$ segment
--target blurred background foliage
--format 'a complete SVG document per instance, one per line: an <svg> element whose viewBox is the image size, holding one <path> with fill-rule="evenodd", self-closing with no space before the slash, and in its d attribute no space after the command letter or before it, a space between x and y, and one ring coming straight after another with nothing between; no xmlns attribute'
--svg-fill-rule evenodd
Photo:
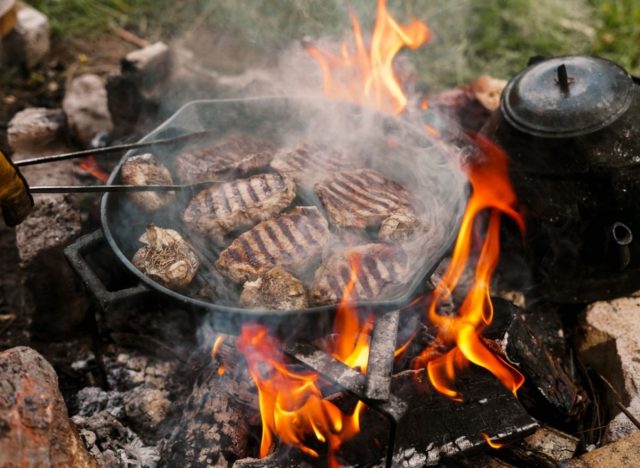
<svg viewBox="0 0 640 468"><path fill-rule="evenodd" d="M425 21L433 31L433 42L419 50L410 52L421 78L436 88L458 84L484 73L507 78L525 66L529 57L535 55L556 55L572 53L592 53L604 56L620 63L633 73L640 74L640 0L389 0L390 7L397 19L406 20L413 16ZM353 9L367 30L375 16L376 0L66 0L65 0L31 0L32 4L47 14L52 22L55 41L99 38L113 23L150 40L179 38L202 29L210 30L214 37L224 37L225 53L232 55L237 51L250 50L255 54L275 60L279 52L294 40L330 36L340 39L349 27L348 10Z"/></svg>

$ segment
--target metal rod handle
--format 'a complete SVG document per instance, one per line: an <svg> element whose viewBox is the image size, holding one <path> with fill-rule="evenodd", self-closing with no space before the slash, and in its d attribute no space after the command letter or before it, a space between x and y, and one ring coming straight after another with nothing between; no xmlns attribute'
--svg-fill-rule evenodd
<svg viewBox="0 0 640 468"><path fill-rule="evenodd" d="M132 192L176 192L188 190L197 191L214 185L220 182L212 181L207 181L194 184L178 185L106 185L84 186L38 186L29 188L30 194L49 194L72 193L90 193L123 192L127 193Z"/></svg>
<svg viewBox="0 0 640 468"><path fill-rule="evenodd" d="M201 138L210 134L210 131L202 131L174 137L143 142L132 143L72 152L54 155L45 156L15 161L14 165L18 167L55 162L65 160L89 156L97 156L106 154L158 145L172 144L191 140Z"/></svg>

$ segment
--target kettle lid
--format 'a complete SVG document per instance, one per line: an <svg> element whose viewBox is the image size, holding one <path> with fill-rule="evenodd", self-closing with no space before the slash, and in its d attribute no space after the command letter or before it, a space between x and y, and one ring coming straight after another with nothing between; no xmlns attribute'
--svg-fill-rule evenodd
<svg viewBox="0 0 640 468"><path fill-rule="evenodd" d="M500 107L502 114L509 123L522 132L536 136L556 138L570 137L587 134L601 129L611 124L627 111L633 98L634 84L632 77L620 66L606 59L588 56L565 56L537 62L516 75L507 85L502 95Z"/></svg>

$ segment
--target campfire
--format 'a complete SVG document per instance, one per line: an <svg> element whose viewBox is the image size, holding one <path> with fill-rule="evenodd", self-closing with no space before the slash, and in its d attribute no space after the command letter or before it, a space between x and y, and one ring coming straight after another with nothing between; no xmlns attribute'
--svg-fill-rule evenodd
<svg viewBox="0 0 640 468"><path fill-rule="evenodd" d="M30 337L9 342L33 345L55 364L26 346L0 351L0 434L0 463L81 466L514 466L599 463L611 451L632 450L640 428L635 335L630 337L626 326L637 314L633 197L638 81L615 63L589 56L537 57L508 82L487 77L438 93L430 93L410 67L412 54L423 47L437 47L437 35L421 19L396 20L385 0L378 0L376 18L370 29L350 10L351 29L342 41L304 39L294 62L311 74L293 87L291 69L273 71L261 93L239 92L231 99L201 99L192 89L213 76L162 43L151 45L122 29L118 34L142 47L123 60L122 69L90 102L101 108L93 113L69 97L66 108L91 114L91 126L69 121L51 111L28 111L9 126L9 142L24 149L6 163L7 187L24 194L16 206L0 198L6 224L15 224L24 284L33 289L33 314L26 323L0 302L0 334L21 326ZM46 315L64 302L69 316ZM94 79L85 77L74 89L90 90ZM37 138L25 138L21 128L35 128ZM99 207L91 202L92 193L103 193Z"/></svg>

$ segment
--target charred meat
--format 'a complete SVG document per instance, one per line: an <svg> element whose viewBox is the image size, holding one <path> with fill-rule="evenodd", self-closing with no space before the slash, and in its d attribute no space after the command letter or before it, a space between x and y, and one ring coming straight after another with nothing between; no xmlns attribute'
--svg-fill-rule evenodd
<svg viewBox="0 0 640 468"><path fill-rule="evenodd" d="M354 277L349 301L365 301L378 299L389 286L402 283L406 280L409 270L408 255L398 246L381 243L373 243L350 248L332 255L324 261L316 272L312 285L309 292L310 302L314 305L336 304L342 299L346 287Z"/></svg>
<svg viewBox="0 0 640 468"><path fill-rule="evenodd" d="M424 232L428 230L428 227L415 216L410 213L405 213L399 212L391 215L382 222L378 234L379 240L401 242L408 240L416 232L420 231Z"/></svg>
<svg viewBox="0 0 640 468"><path fill-rule="evenodd" d="M288 270L295 272L304 270L307 266L318 258L328 240L329 234L327 221L316 207L297 207L290 213L286 213L260 223L234 240L221 254L214 266L225 276L238 283L255 280L262 274L275 266L281 266Z"/></svg>
<svg viewBox="0 0 640 468"><path fill-rule="evenodd" d="M356 167L354 162L349 160L344 153L317 145L301 144L301 145L278 152L271 163L271 167L281 173L292 177L298 185L305 188L312 189L315 184L337 171L352 169Z"/></svg>
<svg viewBox="0 0 640 468"><path fill-rule="evenodd" d="M175 168L178 179L184 183L195 183L214 180L227 180L233 177L243 176L254 170L268 166L275 154L275 146L272 141L245 134L233 134L228 135L205 147L187 151L176 157Z"/></svg>
<svg viewBox="0 0 640 468"><path fill-rule="evenodd" d="M258 309L284 310L301 309L306 308L308 304L306 293L303 283L280 266L278 266L269 270L254 281L248 281L244 284L242 293L240 299L242 305L249 308Z"/></svg>
<svg viewBox="0 0 640 468"><path fill-rule="evenodd" d="M199 267L199 261L192 247L175 230L160 228L150 224L139 240L144 244L134 255L132 262L138 269L150 278L171 289L183 289L191 283Z"/></svg>
<svg viewBox="0 0 640 468"><path fill-rule="evenodd" d="M184 223L193 231L202 234L210 238L215 242L222 243L225 235L234 230L241 228L247 228L278 213L288 206L295 197L295 184L290 178L277 174L260 174L246 179L237 180L203 190L191 200L184 214Z"/></svg>
<svg viewBox="0 0 640 468"><path fill-rule="evenodd" d="M121 169L121 179L124 184L137 185L172 185L173 181L170 173L167 167L158 161L156 157L149 153L134 156L125 161ZM161 192L133 192L129 195L139 207L148 212L153 212L173 202L175 198L175 194L171 192L159 193Z"/></svg>
<svg viewBox="0 0 640 468"><path fill-rule="evenodd" d="M340 227L364 228L378 225L386 218L393 214L400 213L411 213L410 195L400 184L387 178L378 172L370 169L360 169L335 173L332 177L316 185L316 192L332 223Z"/></svg>

